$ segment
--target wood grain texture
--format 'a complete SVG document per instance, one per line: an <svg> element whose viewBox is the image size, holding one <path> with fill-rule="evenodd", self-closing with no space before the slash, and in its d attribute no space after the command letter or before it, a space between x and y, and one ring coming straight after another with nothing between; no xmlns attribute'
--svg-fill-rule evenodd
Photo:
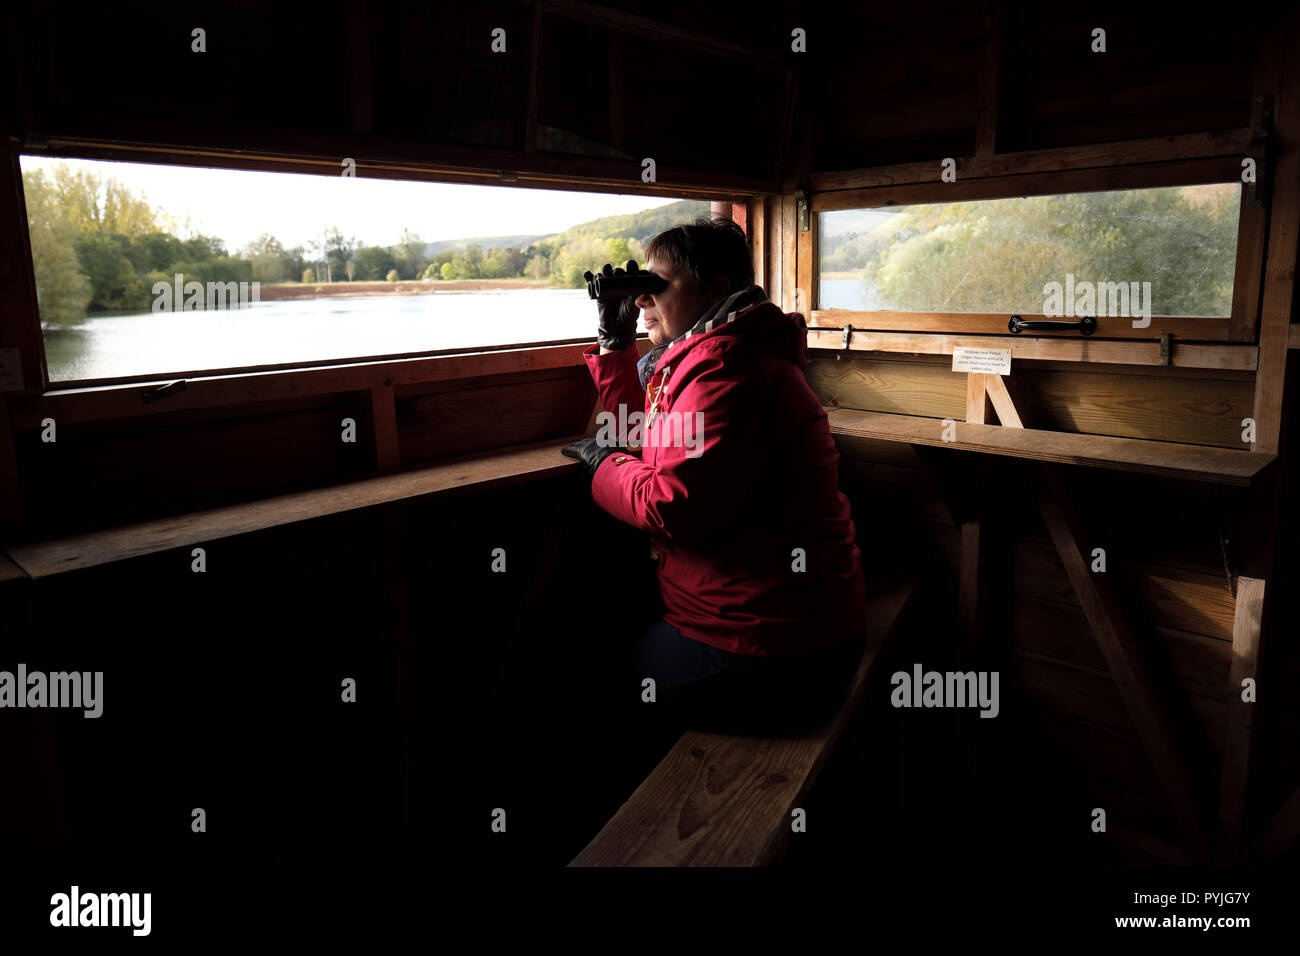
<svg viewBox="0 0 1300 956"><path fill-rule="evenodd" d="M1130 316L1099 316L1096 334L1085 338L1077 330L1051 331L1036 330L1031 334L1010 334L1008 327L1010 312L978 313L971 312L865 311L844 309L818 310L814 311L812 325L828 332L841 331L845 324L853 325L855 338L863 330L887 332L930 332L951 335L999 336L1013 342L1034 339L1077 343L1090 348L1117 344L1116 339L1156 342L1166 332L1175 337L1175 352L1186 347L1184 341L1204 341L1227 340L1231 333L1231 318L1225 317L1151 316L1151 326L1136 329ZM1022 319L1034 321L1066 321L1056 316L1023 312L1018 313ZM986 341L986 347L1006 347Z"/></svg>
<svg viewBox="0 0 1300 956"><path fill-rule="evenodd" d="M1258 703L1242 701L1243 682L1247 677L1258 682L1261 626L1265 595L1265 581L1241 575L1237 582L1237 599L1234 618L1231 670L1226 690L1225 745L1221 761L1218 833L1215 856L1220 864L1227 865L1237 862L1243 849L1241 845L1256 715Z"/></svg>
<svg viewBox="0 0 1300 956"><path fill-rule="evenodd" d="M985 375L985 389L1000 422L1004 427L1023 428L1024 426L1014 402L1002 377L998 375Z"/></svg>
<svg viewBox="0 0 1300 956"><path fill-rule="evenodd" d="M887 579L869 574L869 623L867 647L842 710L826 725L802 734L769 738L688 731L589 844L568 865L575 866L767 866L779 856L788 833L791 809L800 803L863 696L883 646L917 587L917 578L901 574Z"/></svg>
<svg viewBox="0 0 1300 956"><path fill-rule="evenodd" d="M1090 465L1103 468L1241 486L1249 485L1252 478L1272 461L1272 457L1209 447L1103 436L1084 435L953 422L955 441L945 442L942 437L943 423L935 419L833 408L827 412L833 434L844 434L1066 464Z"/></svg>
<svg viewBox="0 0 1300 956"><path fill-rule="evenodd" d="M176 548L189 547L233 536L410 498L491 488L571 472L580 465L559 453L563 442L535 445L336 486L285 495L246 504L230 506L51 541L16 545L7 550L11 557L33 580Z"/></svg>
<svg viewBox="0 0 1300 956"><path fill-rule="evenodd" d="M956 158L958 180L965 180L1096 167L1116 167L1157 161L1214 156L1242 156L1249 147L1252 132L1247 127L1224 130L991 155ZM815 173L810 179L815 193L935 181L938 177L938 163L924 162Z"/></svg>
<svg viewBox="0 0 1300 956"><path fill-rule="evenodd" d="M967 373L966 394L966 405L965 420L970 423L979 424L991 424L992 403L987 393L985 381L989 376L981 373Z"/></svg>
<svg viewBox="0 0 1300 956"><path fill-rule="evenodd" d="M1186 731L1168 716L1169 704L1161 696L1109 582L1103 576L1091 573L1085 547L1087 538L1065 486L1053 465L1042 465L1035 490L1041 512L1116 685L1176 815L1187 848L1198 859L1208 854L1209 845L1199 808L1201 800L1195 788L1188 760L1189 751L1183 740Z"/></svg>
<svg viewBox="0 0 1300 956"><path fill-rule="evenodd" d="M851 324L855 328L848 350L948 355L957 347L1011 349L1013 359L1036 359L1058 361L1160 366L1159 342L1120 341L1059 337L946 334L948 317L914 313L876 313L834 310L814 312L808 339L809 348L842 351L842 324ZM1184 344L1176 342L1171 359L1172 366L1188 368L1255 370L1259 350L1250 346ZM896 331L855 331L864 325L909 325L934 329L932 333ZM1006 332L1007 316L1001 316L1001 327L995 331ZM965 323L969 317L959 314L955 320ZM825 328L839 321L839 329ZM1215 321L1226 325L1227 319Z"/></svg>

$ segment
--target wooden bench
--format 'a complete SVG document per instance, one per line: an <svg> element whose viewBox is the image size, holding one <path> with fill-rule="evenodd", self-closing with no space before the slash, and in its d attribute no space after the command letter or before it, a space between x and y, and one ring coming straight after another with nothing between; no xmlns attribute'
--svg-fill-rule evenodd
<svg viewBox="0 0 1300 956"><path fill-rule="evenodd" d="M570 866L757 866L774 863L783 852L790 830L791 811L805 798L835 744L864 697L882 649L917 589L921 574L897 572L886 575L868 574L868 631L866 648L841 710L823 726L798 734L764 737L688 731L587 846L571 861Z"/></svg>
<svg viewBox="0 0 1300 956"><path fill-rule="evenodd" d="M195 546L219 539L412 498L488 489L551 476L580 468L579 463L560 454L565 441L553 441L505 449L352 482L132 524L59 539L8 546L4 553L32 580L178 548Z"/></svg>

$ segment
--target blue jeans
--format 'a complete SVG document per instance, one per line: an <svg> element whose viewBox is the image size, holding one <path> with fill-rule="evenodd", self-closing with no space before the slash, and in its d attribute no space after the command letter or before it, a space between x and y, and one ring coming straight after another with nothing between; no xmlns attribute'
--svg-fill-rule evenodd
<svg viewBox="0 0 1300 956"><path fill-rule="evenodd" d="M775 733L805 729L827 721L842 705L850 681L865 651L865 635L828 650L801 656L762 656L734 654L686 637L662 619L645 630L634 655L637 683L649 676L656 682L656 703L642 703L641 708L656 708L655 721L659 724L661 716L682 727L737 733Z"/></svg>

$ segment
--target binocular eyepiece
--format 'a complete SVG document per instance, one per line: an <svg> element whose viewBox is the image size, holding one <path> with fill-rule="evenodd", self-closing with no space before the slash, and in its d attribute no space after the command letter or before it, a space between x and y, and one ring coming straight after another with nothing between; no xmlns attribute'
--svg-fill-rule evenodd
<svg viewBox="0 0 1300 956"><path fill-rule="evenodd" d="M627 274L607 275L597 274L587 282L587 287L589 298L601 301L606 301L645 294L654 294L662 291L668 285L663 279L649 272L636 272Z"/></svg>

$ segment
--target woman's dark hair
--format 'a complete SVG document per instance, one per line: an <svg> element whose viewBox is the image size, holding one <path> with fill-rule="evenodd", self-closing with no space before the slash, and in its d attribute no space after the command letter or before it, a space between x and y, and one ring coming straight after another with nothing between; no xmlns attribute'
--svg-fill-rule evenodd
<svg viewBox="0 0 1300 956"><path fill-rule="evenodd" d="M712 219L702 216L690 224L678 225L655 236L645 248L646 260L667 261L686 270L698 284L699 291L704 292L719 275L730 278L730 292L736 292L754 283L754 273L747 238L739 225L729 218Z"/></svg>

